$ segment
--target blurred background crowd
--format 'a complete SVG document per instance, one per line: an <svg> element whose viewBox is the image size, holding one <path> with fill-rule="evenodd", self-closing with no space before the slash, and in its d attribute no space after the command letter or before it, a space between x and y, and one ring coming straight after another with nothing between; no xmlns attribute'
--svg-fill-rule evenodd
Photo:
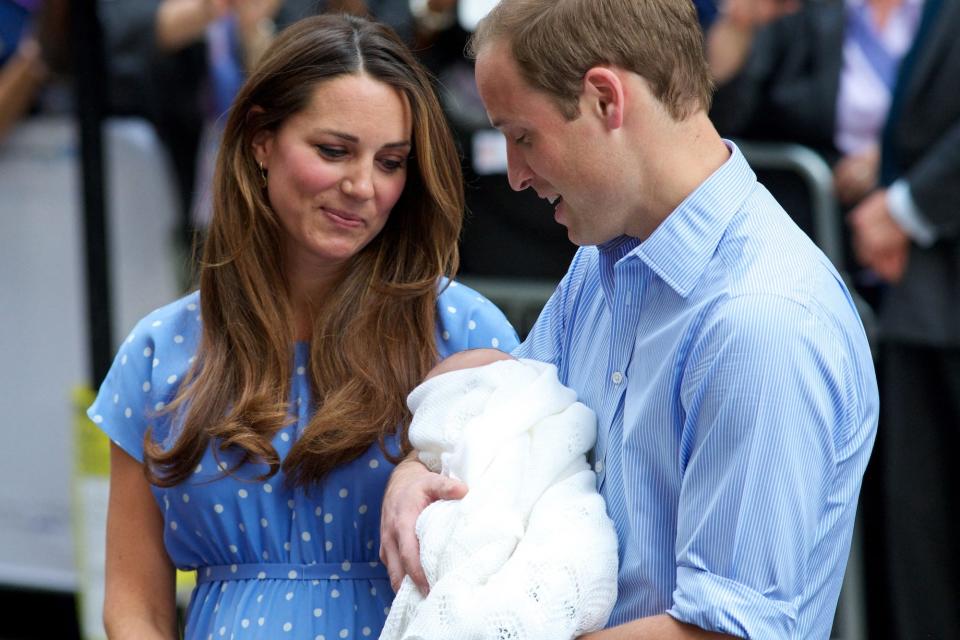
<svg viewBox="0 0 960 640"><path fill-rule="evenodd" d="M82 305L97 298L80 275L87 251L108 251L115 308L90 312L115 318L109 352L135 319L192 284L193 248L210 214L208 187L223 116L246 74L277 32L302 16L329 11L369 14L393 26L432 71L464 161L468 210L461 245L461 274L501 304L523 334L552 286L562 277L574 249L548 206L531 192L512 193L506 180L506 153L502 136L489 126L464 49L473 25L495 1L480 0L0 0L0 257L0 350L3 354L5 441L33 442L1 454L0 555L0 638L78 637L74 555L69 512L70 481L69 386L83 377L87 345ZM950 468L960 440L960 95L960 0L695 0L704 30L704 44L717 87L711 115L721 133L741 144L761 179L799 224L824 248L856 293L879 367L882 409L879 435L862 494L852 579L840 603L856 623L837 627L836 637L911 638L920 619L943 631L942 639L960 634L960 553L953 518L960 485ZM85 158L77 128L84 86L102 87L94 114L104 125L103 188L109 244L83 243L79 165ZM67 549L46 565L38 547L46 535ZM80 17L96 18L93 31L79 32ZM78 62L95 51L93 71ZM35 497L45 490L66 502ZM59 379L48 375L51 367L65 371Z"/></svg>

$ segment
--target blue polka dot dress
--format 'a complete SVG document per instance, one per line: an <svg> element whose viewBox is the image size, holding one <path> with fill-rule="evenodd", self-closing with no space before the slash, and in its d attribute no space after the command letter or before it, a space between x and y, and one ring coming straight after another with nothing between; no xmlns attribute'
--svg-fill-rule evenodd
<svg viewBox="0 0 960 640"><path fill-rule="evenodd" d="M255 479L266 466L246 464L234 476L224 476L221 469L235 466L236 454L207 452L190 480L172 488L151 488L164 517L164 546L178 569L197 570L197 583L186 616L187 639L302 638L330 640L378 636L394 596L385 569L379 562L379 518L384 488L392 467L375 443L359 458L335 470L312 492L286 488L282 472L263 482ZM155 438L170 446L174 438L166 414L157 414L173 398L194 357L200 336L199 293L195 293L155 311L139 322L123 343L88 415L124 451L143 462L143 433L152 425ZM508 352L518 343L515 332L498 309L474 291L454 282L438 296L437 342L442 357L467 348L495 346ZM295 366L291 388L291 410L297 421L276 434L273 444L282 459L308 423L311 404L307 372L308 345L298 343L294 349Z"/></svg>

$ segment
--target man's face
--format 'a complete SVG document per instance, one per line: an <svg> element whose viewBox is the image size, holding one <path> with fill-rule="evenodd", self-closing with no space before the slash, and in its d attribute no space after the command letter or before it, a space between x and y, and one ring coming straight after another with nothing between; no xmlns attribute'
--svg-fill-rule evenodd
<svg viewBox="0 0 960 640"><path fill-rule="evenodd" d="M506 136L509 183L514 190L534 189L538 195L554 204L556 221L565 226L571 241L580 246L600 244L625 233L625 214L613 176L620 172L611 169L612 158L603 152L604 132L600 120L585 112L570 122L566 119L550 96L532 88L524 81L509 49L508 43L496 41L481 48L476 63L476 80L491 123Z"/></svg>

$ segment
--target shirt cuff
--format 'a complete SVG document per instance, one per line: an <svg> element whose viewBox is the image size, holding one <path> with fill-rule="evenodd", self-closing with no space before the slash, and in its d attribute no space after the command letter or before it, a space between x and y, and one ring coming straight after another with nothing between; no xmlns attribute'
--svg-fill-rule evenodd
<svg viewBox="0 0 960 640"><path fill-rule="evenodd" d="M792 638L796 630L798 610L796 604L769 598L750 588L733 580L701 570L682 566L677 568L677 586L673 596L673 605L666 613L679 621L696 626L702 629L747 638Z"/></svg>
<svg viewBox="0 0 960 640"><path fill-rule="evenodd" d="M937 240L936 230L923 216L913 199L909 185L905 180L901 179L894 182L888 189L886 195L886 202L892 218L915 243L922 247L929 247Z"/></svg>

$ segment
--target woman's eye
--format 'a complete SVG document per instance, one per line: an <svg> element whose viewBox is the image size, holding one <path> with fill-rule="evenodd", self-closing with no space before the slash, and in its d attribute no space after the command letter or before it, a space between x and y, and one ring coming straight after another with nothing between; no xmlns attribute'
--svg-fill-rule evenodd
<svg viewBox="0 0 960 640"><path fill-rule="evenodd" d="M343 157L347 153L345 149L339 147L324 145L316 145L317 150L324 156L328 158L335 159Z"/></svg>
<svg viewBox="0 0 960 640"><path fill-rule="evenodd" d="M390 158L381 160L381 166L388 172L393 172L402 169L406 163L406 159L391 159Z"/></svg>

